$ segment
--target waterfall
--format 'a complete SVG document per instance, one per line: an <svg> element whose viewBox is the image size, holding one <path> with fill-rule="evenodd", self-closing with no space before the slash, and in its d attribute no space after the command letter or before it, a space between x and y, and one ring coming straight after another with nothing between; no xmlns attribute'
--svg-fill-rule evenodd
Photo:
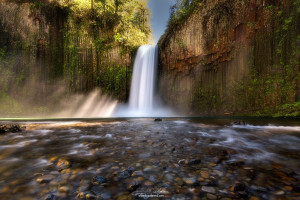
<svg viewBox="0 0 300 200"><path fill-rule="evenodd" d="M157 61L158 49L157 45L144 45L139 47L135 61L133 71L129 101L129 105L130 109L140 112L144 113L151 112L153 108L154 100L154 91L156 79Z"/></svg>

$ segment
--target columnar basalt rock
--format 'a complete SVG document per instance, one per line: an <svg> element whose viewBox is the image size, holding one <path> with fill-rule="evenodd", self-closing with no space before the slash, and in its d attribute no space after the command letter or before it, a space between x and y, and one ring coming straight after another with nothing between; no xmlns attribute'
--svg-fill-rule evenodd
<svg viewBox="0 0 300 200"><path fill-rule="evenodd" d="M265 106L274 107L287 103L292 103L299 100L299 93L296 86L299 81L299 75L286 77L281 76L287 65L292 66L293 73L299 71L299 55L294 53L299 47L297 40L299 21L299 15L295 1L251 1L216 0L212 1L203 1L197 4L198 8L182 23L173 27L169 27L166 33L159 41L159 54L160 58L159 65L160 74L159 83L159 90L165 102L186 113L195 114L251 113ZM291 90L287 92L280 88L279 79L289 82ZM262 81L260 88L252 86L254 78ZM263 84L273 77L279 77L278 81L274 81L268 85ZM290 31L282 34L284 24ZM285 50L278 56L279 49ZM285 20L291 19L290 23ZM283 96L288 96L285 100Z"/></svg>

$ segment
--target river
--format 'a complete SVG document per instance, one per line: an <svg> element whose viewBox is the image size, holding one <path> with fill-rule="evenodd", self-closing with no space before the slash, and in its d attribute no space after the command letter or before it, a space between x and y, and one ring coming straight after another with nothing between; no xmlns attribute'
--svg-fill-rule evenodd
<svg viewBox="0 0 300 200"><path fill-rule="evenodd" d="M156 122L151 118L117 118L115 119L72 119L30 120L2 120L1 123L16 123L23 127L24 131L17 133L8 133L0 135L0 199L24 200L35 199L185 199L219 199L223 198L236 199L298 199L300 192L300 122L295 120L243 119L247 125L232 125L233 119L203 118L165 118L160 122Z"/></svg>

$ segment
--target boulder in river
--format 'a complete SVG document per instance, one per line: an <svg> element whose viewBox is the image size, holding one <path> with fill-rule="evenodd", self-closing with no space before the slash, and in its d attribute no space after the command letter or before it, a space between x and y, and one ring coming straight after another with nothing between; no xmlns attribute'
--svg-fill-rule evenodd
<svg viewBox="0 0 300 200"><path fill-rule="evenodd" d="M154 121L157 122L162 121L162 118L155 118Z"/></svg>
<svg viewBox="0 0 300 200"><path fill-rule="evenodd" d="M1 125L0 126L0 134L6 133L9 132L14 132L12 133L20 132L22 131L22 127L21 129L20 125L16 124L11 124L9 125L3 124Z"/></svg>

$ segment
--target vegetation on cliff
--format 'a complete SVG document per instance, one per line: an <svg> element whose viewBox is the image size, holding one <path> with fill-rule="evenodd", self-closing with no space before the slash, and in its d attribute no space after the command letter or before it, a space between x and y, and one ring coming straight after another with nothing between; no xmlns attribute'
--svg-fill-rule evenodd
<svg viewBox="0 0 300 200"><path fill-rule="evenodd" d="M19 103L31 104L34 102L36 112L49 110L44 106L55 98L53 94L57 88L63 88L65 95L77 92L88 92L98 87L122 101L126 101L129 92L132 62L136 49L141 45L151 42L151 31L149 23L150 12L146 1L134 0L72 0L68 1L62 0L43 1L13 0L0 0L0 58L1 80L0 91L1 113L20 113L25 112L27 106Z"/></svg>

